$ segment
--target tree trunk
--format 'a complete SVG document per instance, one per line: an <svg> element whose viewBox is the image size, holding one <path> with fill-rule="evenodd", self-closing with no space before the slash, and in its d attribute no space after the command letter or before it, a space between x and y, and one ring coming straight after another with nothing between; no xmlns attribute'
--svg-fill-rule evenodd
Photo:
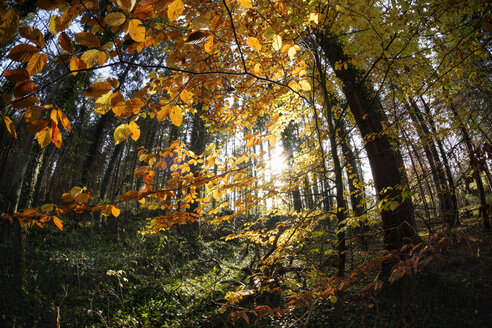
<svg viewBox="0 0 492 328"><path fill-rule="evenodd" d="M388 122L378 95L372 90L367 80L363 81L364 74L349 62L350 58L345 54L339 40L326 33L320 33L318 37L319 43L325 54L326 58L343 84L342 88L365 144L365 149L368 155L378 197L382 207L381 212L384 234L384 247L388 250L400 249L407 239L414 241L419 240L415 224L414 211L409 193L407 180L400 151L394 149L395 141L391 136L384 132L383 123L386 127ZM347 69L335 70L335 64L339 61L349 64Z"/></svg>
<svg viewBox="0 0 492 328"><path fill-rule="evenodd" d="M453 208L453 202L451 198L451 192L449 191L443 167L440 162L439 154L438 154L437 149L432 139L432 136L416 103L412 100L410 100L410 115L415 125L415 127L420 138L431 170L431 174L435 185L439 202L440 213L443 223L452 228L458 224L456 214Z"/></svg>
<svg viewBox="0 0 492 328"><path fill-rule="evenodd" d="M463 123L459 118L458 114L452 103L450 107L452 113L455 118L459 123L459 126L469 154L471 169L472 167L473 176L478 188L480 203L480 215L482 218L485 231L486 230L490 230L490 224L488 214L488 208L484 186L481 178L479 168L474 164L479 164L474 154L473 143L472 145L471 139Z"/></svg>
<svg viewBox="0 0 492 328"><path fill-rule="evenodd" d="M317 53L315 53L316 64L320 79L320 84L322 88L325 112L328 123L328 129L331 155L334 167L337 208L336 212L338 225L336 234L337 236L337 250L338 254L337 273L338 276L343 277L345 272L346 254L347 247L345 237L345 221L347 218L347 207L344 195L343 175L342 168L338 154L338 150L336 136L336 132L339 128L339 125L334 120L332 109L333 102L326 87L326 83L325 72L321 64L320 59ZM313 106L315 114L315 119L317 120L317 115L316 106ZM320 147L324 147L323 146L320 142Z"/></svg>

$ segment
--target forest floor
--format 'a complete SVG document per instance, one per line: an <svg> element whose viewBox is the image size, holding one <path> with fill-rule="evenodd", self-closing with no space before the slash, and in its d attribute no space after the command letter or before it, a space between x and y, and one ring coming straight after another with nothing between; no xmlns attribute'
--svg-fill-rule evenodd
<svg viewBox="0 0 492 328"><path fill-rule="evenodd" d="M0 327L55 327L57 312L62 327L273 327L492 327L492 235L482 232L476 220L471 220L450 233L442 234L446 240L445 246L422 272L414 276L413 284L398 296L383 289L381 293L359 291L374 280L375 275L368 275L338 295L338 302L334 304L329 301L314 301L310 310L300 307L283 316L266 316L260 320L252 318L249 324L241 318L233 324L217 311L225 303L224 296L236 287L223 282L247 281L245 270L252 255L244 243L233 241L227 242L217 237L228 235L228 231L209 230L198 245L191 245L175 233L158 234L146 237L137 234L143 222L126 223L126 231L113 222L100 227L93 221L67 221L64 233L50 228L33 230L27 237L25 303L21 317L15 318L15 326L0 312ZM0 284L4 286L0 300L0 311L6 311L10 294L9 276L0 270ZM276 299L273 306L288 307ZM2 246L1 252L8 251Z"/></svg>

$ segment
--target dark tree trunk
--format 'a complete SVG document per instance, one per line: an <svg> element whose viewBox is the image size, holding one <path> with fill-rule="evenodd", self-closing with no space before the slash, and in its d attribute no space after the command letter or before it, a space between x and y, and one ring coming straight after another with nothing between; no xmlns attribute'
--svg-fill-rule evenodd
<svg viewBox="0 0 492 328"><path fill-rule="evenodd" d="M320 33L318 36L319 44L322 48L328 61L334 70L336 75L343 83L343 91L364 141L373 176L378 197L382 205L381 215L383 224L384 236L384 247L389 250L399 249L406 240L416 241L419 239L415 225L414 210L409 193L407 180L402 162L402 158L399 150L395 150L395 140L384 131L383 123L386 127L388 122L378 95L373 91L364 73L349 63L347 69L337 70L334 65L339 61L346 63L351 59L344 52L339 40L326 33ZM393 204L398 205L395 209L389 207Z"/></svg>

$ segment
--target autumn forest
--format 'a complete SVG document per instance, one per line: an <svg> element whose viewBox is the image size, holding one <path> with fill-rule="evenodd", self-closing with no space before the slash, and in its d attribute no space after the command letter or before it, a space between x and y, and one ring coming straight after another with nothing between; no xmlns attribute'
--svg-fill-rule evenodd
<svg viewBox="0 0 492 328"><path fill-rule="evenodd" d="M484 327L492 324L492 229L492 3L480 0L39 0L0 0L0 327Z"/></svg>

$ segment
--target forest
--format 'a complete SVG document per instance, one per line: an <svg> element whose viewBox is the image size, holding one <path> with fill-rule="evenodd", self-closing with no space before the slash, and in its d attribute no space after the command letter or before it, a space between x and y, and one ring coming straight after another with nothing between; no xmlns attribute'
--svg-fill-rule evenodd
<svg viewBox="0 0 492 328"><path fill-rule="evenodd" d="M490 221L492 205L492 2L483 0L0 0L0 327L484 327L492 325L492 243Z"/></svg>

